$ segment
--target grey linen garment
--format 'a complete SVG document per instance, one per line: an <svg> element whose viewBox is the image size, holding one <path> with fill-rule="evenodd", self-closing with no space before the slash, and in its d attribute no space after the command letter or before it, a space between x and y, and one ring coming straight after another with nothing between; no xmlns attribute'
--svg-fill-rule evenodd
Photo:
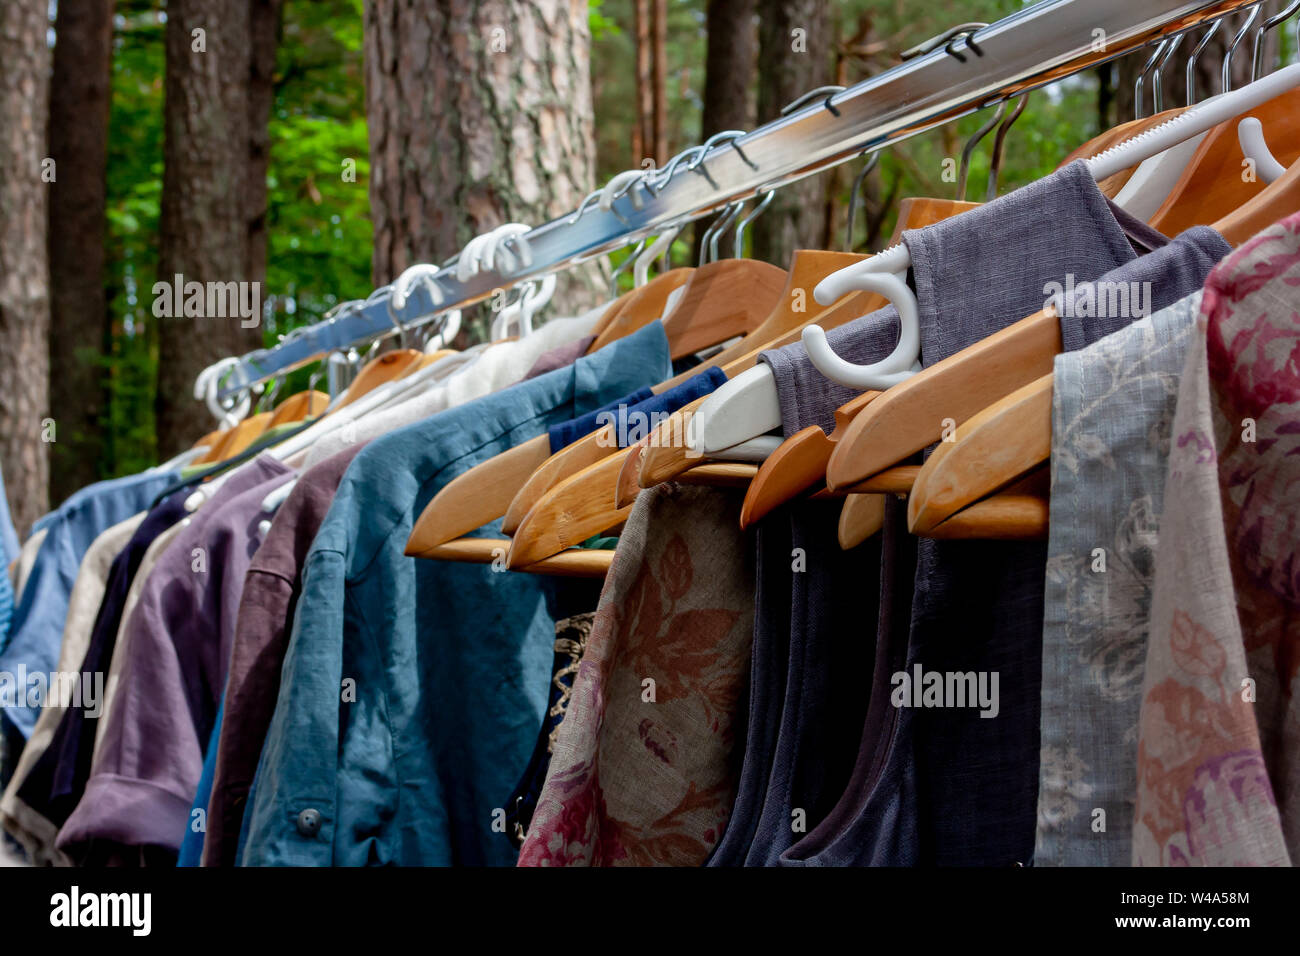
<svg viewBox="0 0 1300 956"><path fill-rule="evenodd" d="M1186 348L1200 307L1199 291L1078 351L1057 356L1054 373L1051 508L1043 635L1041 758L1036 864L1129 866L1137 779L1137 738L1158 535L1171 431Z"/></svg>
<svg viewBox="0 0 1300 956"><path fill-rule="evenodd" d="M864 740L857 767L874 767L872 774L856 773L827 822L785 853L781 862L799 865L888 864L1011 865L1032 859L1038 775L1038 711L1045 546L1040 543L922 540L918 544L909 634L897 625L904 617L895 606L877 636L878 660L906 659L906 671L970 672L998 685L996 716L984 718L979 707L900 708L883 739ZM1082 163L1074 163L1046 178L950 220L905 234L921 316L921 359L927 367L1042 308L1053 283L1091 281L1153 247L1164 238L1126 216L1116 215ZM826 427L836 404L854 393L827 385L820 386L777 372L778 386L798 390L810 416ZM840 354L854 361L870 361L876 338L861 359L849 331ZM881 311L855 325L872 330L883 320ZM896 557L886 549L886 565Z"/></svg>

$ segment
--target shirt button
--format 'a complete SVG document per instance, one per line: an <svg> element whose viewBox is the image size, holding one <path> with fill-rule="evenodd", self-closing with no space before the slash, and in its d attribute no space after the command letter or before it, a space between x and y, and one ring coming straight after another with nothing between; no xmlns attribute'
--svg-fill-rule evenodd
<svg viewBox="0 0 1300 956"><path fill-rule="evenodd" d="M321 813L314 809L309 808L301 811L297 818L297 828L300 834L306 837L314 837L319 832L321 825Z"/></svg>

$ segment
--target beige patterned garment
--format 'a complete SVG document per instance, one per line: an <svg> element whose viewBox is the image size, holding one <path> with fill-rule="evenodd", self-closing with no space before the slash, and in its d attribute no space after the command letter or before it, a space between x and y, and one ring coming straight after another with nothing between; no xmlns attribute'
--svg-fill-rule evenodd
<svg viewBox="0 0 1300 956"><path fill-rule="evenodd" d="M1289 865L1300 852L1300 680L1300 436L1300 216L1293 216L1255 237L1221 263L1207 280L1200 316L1181 379L1165 493L1139 729L1138 782L1132 858L1136 865Z"/></svg>
<svg viewBox="0 0 1300 956"><path fill-rule="evenodd" d="M743 703L748 679L753 620L753 553L751 540L739 530L740 496L728 490L666 484L640 494L620 538L541 795L519 858L520 866L702 865L723 832L734 800L745 721Z"/></svg>

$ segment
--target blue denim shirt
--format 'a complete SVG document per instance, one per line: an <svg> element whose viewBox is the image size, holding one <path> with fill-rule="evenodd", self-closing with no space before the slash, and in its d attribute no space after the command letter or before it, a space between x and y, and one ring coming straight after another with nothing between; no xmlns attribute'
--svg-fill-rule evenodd
<svg viewBox="0 0 1300 956"><path fill-rule="evenodd" d="M536 575L497 572L490 566L407 558L403 552L415 519L440 488L467 469L548 429L671 374L667 342L660 323L653 323L577 362L373 440L348 469L304 564L301 596L283 668L281 688L250 802L243 865L450 865L512 865L516 852L503 837L504 806L528 759L543 717L555 629L546 605L546 581ZM495 521L481 531L500 535Z"/></svg>
<svg viewBox="0 0 1300 956"><path fill-rule="evenodd" d="M49 529L36 557L20 601L15 610L7 642L0 650L0 672L16 676L23 668L29 676L37 672L48 675L57 665L70 593L84 554L96 537L106 529L147 508L158 493L176 482L176 471L150 472L99 482L76 492L42 523ZM25 737L29 736L39 713L38 707L4 706L3 716ZM21 696L27 689L18 685L15 692Z"/></svg>

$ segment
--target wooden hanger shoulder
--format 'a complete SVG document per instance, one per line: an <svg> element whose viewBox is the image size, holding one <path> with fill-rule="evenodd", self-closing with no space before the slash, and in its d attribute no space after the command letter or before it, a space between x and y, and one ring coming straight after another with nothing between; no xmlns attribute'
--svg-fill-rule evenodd
<svg viewBox="0 0 1300 956"><path fill-rule="evenodd" d="M307 390L292 395L276 408L267 427L268 430L282 424L298 422L322 413L329 404L329 395L316 390Z"/></svg>
<svg viewBox="0 0 1300 956"><path fill-rule="evenodd" d="M1231 245L1240 246L1281 219L1300 210L1300 160L1297 160L1275 181L1246 203L1212 225Z"/></svg>
<svg viewBox="0 0 1300 956"><path fill-rule="evenodd" d="M697 269L686 285L684 293L672 311L662 319L672 358L679 359L757 328L778 303L787 280L786 271L767 263L746 259L728 259L709 263Z"/></svg>
<svg viewBox="0 0 1300 956"><path fill-rule="evenodd" d="M549 437L541 434L471 468L446 484L425 507L408 538L405 553L411 556L424 556L439 547L503 516L517 491L538 466L546 461L550 453Z"/></svg>
<svg viewBox="0 0 1300 956"><path fill-rule="evenodd" d="M661 274L641 288L632 290L614 318L606 324L588 350L589 354L616 340L623 338L662 317L668 300L672 293L689 282L696 270L689 268L676 268Z"/></svg>
<svg viewBox="0 0 1300 956"><path fill-rule="evenodd" d="M1275 158L1285 166L1293 165L1300 157L1300 89L1293 89L1213 129L1205 135L1180 179L1150 221L1151 226L1171 237L1195 225L1210 225L1228 216L1265 191L1267 184L1251 175L1238 138L1237 125L1248 115L1260 120Z"/></svg>
<svg viewBox="0 0 1300 956"><path fill-rule="evenodd" d="M942 438L946 428L956 427L993 402L1052 369L1054 358L1062 349L1059 320L1050 308L1016 323L927 368L883 393L855 417L835 446L827 471L827 483L832 489L856 483L907 458Z"/></svg>
<svg viewBox="0 0 1300 956"><path fill-rule="evenodd" d="M614 490L618 475L630 449L626 449L601 460L565 479L545 494L520 522L515 532L506 564L511 568L526 566L559 553L623 522L631 507L617 508L614 502Z"/></svg>
<svg viewBox="0 0 1300 956"><path fill-rule="evenodd" d="M551 455L537 467L518 488L504 514L502 529L506 535L513 534L526 514L547 492L561 481L619 450L613 425L605 425Z"/></svg>
<svg viewBox="0 0 1300 956"><path fill-rule="evenodd" d="M412 349L402 349L385 353L368 362L349 386L334 409L345 407L380 385L400 377L415 363L423 359L423 353Z"/></svg>
<svg viewBox="0 0 1300 956"><path fill-rule="evenodd" d="M1053 377L1050 373L1018 389L980 411L957 429L951 441L940 442L916 477L909 500L908 523L913 533L926 534L967 506L989 496L1032 473L1051 457Z"/></svg>

